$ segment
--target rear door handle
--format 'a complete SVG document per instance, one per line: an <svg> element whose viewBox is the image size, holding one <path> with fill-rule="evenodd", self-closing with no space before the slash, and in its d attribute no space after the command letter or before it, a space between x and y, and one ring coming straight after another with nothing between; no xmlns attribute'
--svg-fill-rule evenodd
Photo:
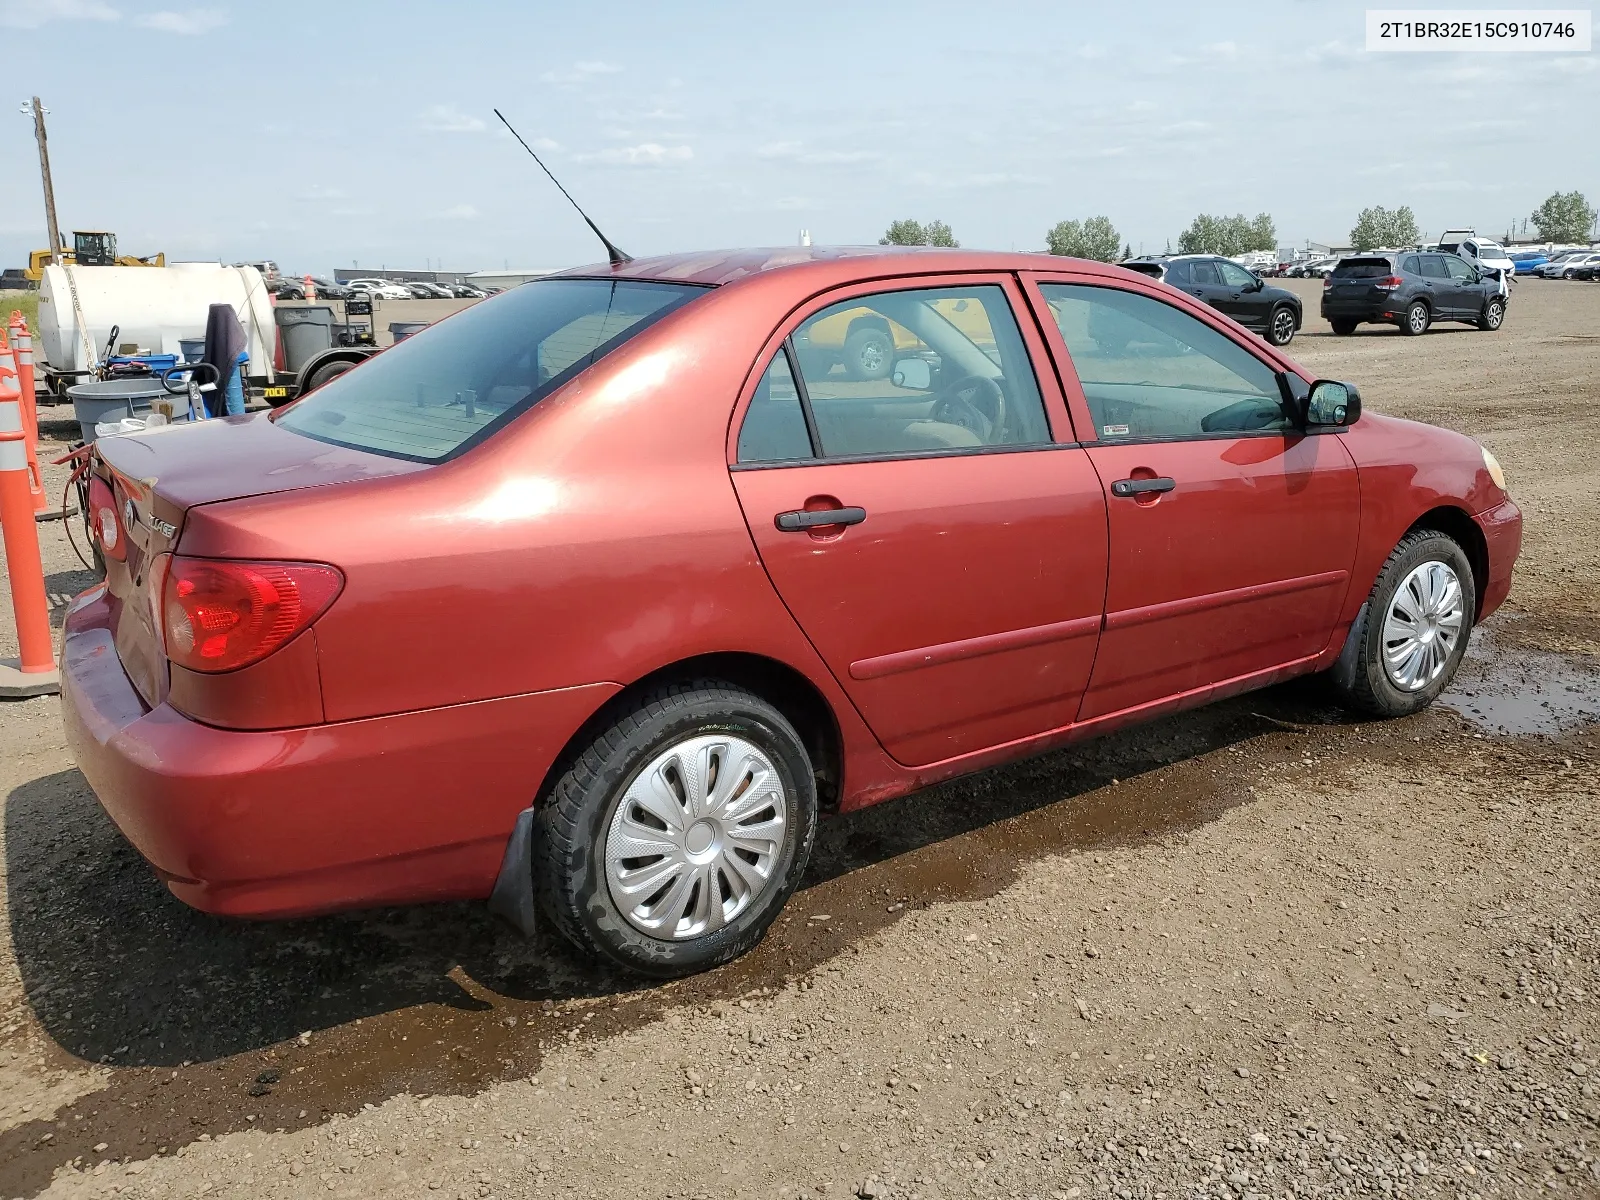
<svg viewBox="0 0 1600 1200"><path fill-rule="evenodd" d="M778 531L795 532L818 528L855 525L864 521L867 515L865 509L860 507L841 507L815 510L795 510L776 514L775 524Z"/></svg>
<svg viewBox="0 0 1600 1200"><path fill-rule="evenodd" d="M1176 487L1175 480L1170 477L1155 477L1157 478L1127 479L1115 481L1111 486L1112 495L1119 497L1129 497L1144 493L1159 493L1171 491Z"/></svg>

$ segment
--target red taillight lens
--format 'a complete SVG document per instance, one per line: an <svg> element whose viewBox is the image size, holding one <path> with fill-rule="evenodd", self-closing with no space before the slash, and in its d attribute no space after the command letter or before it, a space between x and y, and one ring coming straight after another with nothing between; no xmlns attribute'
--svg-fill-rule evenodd
<svg viewBox="0 0 1600 1200"><path fill-rule="evenodd" d="M167 655L173 663L192 670L213 673L235 670L264 658L315 621L336 598L343 585L343 575L334 567L317 564L198 559L172 556L163 589L163 623Z"/></svg>
<svg viewBox="0 0 1600 1200"><path fill-rule="evenodd" d="M104 480L94 476L89 484L89 519L91 534L105 557L119 561L125 560L127 539L117 508L113 491Z"/></svg>
<svg viewBox="0 0 1600 1200"><path fill-rule="evenodd" d="M1323 285L1325 289L1330 288L1334 286L1335 281L1331 275L1323 277Z"/></svg>
<svg viewBox="0 0 1600 1200"><path fill-rule="evenodd" d="M1396 276L1391 276L1377 280L1374 286L1383 291L1393 291L1403 286L1404 282L1403 278Z"/></svg>

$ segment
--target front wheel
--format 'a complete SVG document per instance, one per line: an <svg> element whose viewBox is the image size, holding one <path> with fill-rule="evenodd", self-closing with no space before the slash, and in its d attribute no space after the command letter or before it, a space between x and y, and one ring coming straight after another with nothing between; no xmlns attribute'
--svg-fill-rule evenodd
<svg viewBox="0 0 1600 1200"><path fill-rule="evenodd" d="M858 329L846 338L842 355L847 376L853 380L872 381L886 379L892 372L895 348L891 333L883 329L869 327Z"/></svg>
<svg viewBox="0 0 1600 1200"><path fill-rule="evenodd" d="M1460 545L1443 533L1422 529L1403 538L1387 560L1350 634L1333 675L1344 702L1354 710L1381 718L1409 715L1429 706L1451 682L1464 655L1476 609L1475 584L1470 565Z"/></svg>
<svg viewBox="0 0 1600 1200"><path fill-rule="evenodd" d="M1401 332L1410 336L1416 336L1425 333L1431 324L1431 312L1427 304L1421 301L1415 301L1407 309L1401 324Z"/></svg>
<svg viewBox="0 0 1600 1200"><path fill-rule="evenodd" d="M567 769L535 815L532 859L533 881L542 912L579 950L657 979L691 974L734 959L758 944L804 872L815 833L817 802L814 774L803 744L791 724L765 699L720 680L669 685L642 696L594 738Z"/></svg>
<svg viewBox="0 0 1600 1200"><path fill-rule="evenodd" d="M1277 348L1288 345L1294 337L1297 325L1294 311L1287 305L1280 305L1274 309L1269 319L1266 334L1266 340Z"/></svg>
<svg viewBox="0 0 1600 1200"><path fill-rule="evenodd" d="M1494 298L1487 303L1477 322L1478 328L1484 331L1493 331L1498 330L1503 322L1506 310L1505 302L1499 298Z"/></svg>

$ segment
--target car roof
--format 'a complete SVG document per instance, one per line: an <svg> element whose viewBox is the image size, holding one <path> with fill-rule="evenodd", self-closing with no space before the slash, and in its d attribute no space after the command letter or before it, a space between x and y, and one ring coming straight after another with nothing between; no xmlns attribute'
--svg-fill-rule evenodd
<svg viewBox="0 0 1600 1200"><path fill-rule="evenodd" d="M944 273L1069 270L1113 276L1122 269L1102 263L1038 253L1003 252L925 247L844 246L838 247L814 246L702 251L639 259L616 265L602 263L568 269L545 277L609 277L718 286L751 277L793 272L829 276L829 283L886 276Z"/></svg>

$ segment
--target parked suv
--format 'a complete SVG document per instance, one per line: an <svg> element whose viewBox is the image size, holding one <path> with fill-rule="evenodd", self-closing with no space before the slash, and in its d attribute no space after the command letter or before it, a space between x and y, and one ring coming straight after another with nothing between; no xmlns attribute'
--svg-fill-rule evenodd
<svg viewBox="0 0 1600 1200"><path fill-rule="evenodd" d="M1455 254L1407 252L1388 255L1351 256L1343 259L1325 281L1320 313L1339 335L1350 335L1361 322L1397 324L1408 336L1424 334L1434 320L1463 321L1490 332L1499 328L1503 321L1508 300L1502 279L1489 277Z"/></svg>
<svg viewBox="0 0 1600 1200"><path fill-rule="evenodd" d="M1268 284L1232 260L1214 255L1178 255L1133 259L1120 264L1125 268L1156 278L1199 298L1263 337L1274 346L1287 346L1303 323L1301 299L1288 290Z"/></svg>

